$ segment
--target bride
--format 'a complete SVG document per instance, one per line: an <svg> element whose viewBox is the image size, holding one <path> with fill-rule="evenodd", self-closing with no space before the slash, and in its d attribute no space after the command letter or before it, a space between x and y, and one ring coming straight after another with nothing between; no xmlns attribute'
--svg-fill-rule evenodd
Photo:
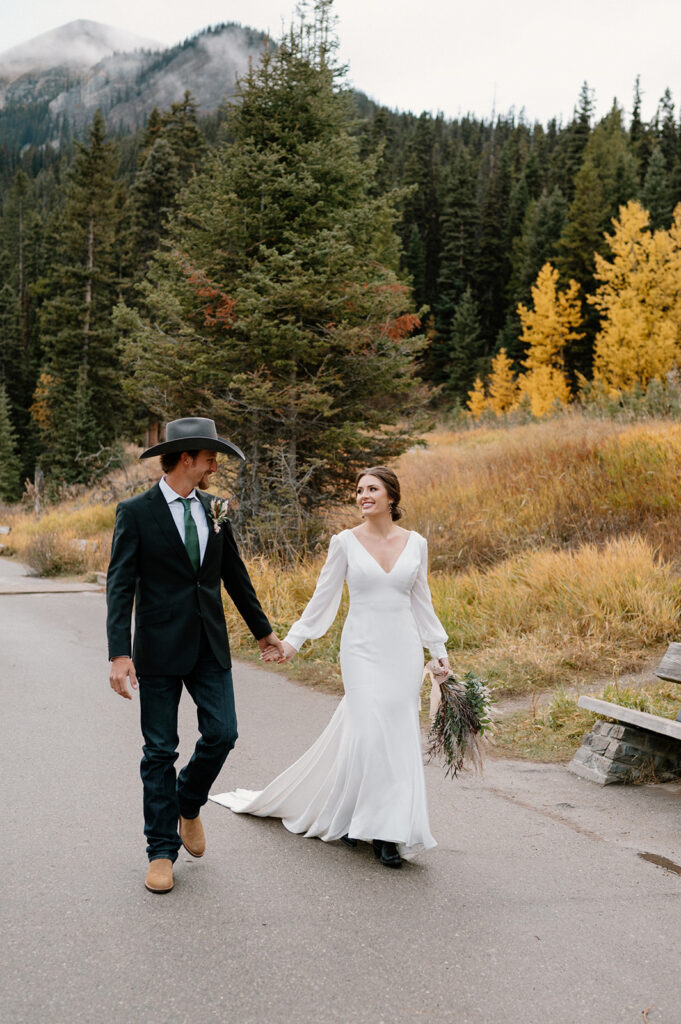
<svg viewBox="0 0 681 1024"><path fill-rule="evenodd" d="M393 471L381 466L363 470L356 478L356 500L365 522L331 537L328 555L311 600L284 640L285 658L273 647L262 653L265 661L290 660L306 640L321 637L332 624L340 603L344 581L348 584L350 607L341 637L340 660L345 695L324 732L302 757L258 793L242 789L210 797L238 813L282 818L287 830L328 841L340 839L353 848L359 840L371 842L377 859L391 868L436 844L429 827L422 757L418 705L423 668L423 646L448 670L445 642L448 637L434 612L427 580L427 543L423 536L395 525L401 516L399 482Z"/></svg>

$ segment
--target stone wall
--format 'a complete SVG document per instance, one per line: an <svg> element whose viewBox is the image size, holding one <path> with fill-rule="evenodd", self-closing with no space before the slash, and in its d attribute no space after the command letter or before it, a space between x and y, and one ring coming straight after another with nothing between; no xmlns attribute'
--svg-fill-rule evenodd
<svg viewBox="0 0 681 1024"><path fill-rule="evenodd" d="M652 782L678 781L681 777L681 742L635 726L614 724L600 720L595 723L592 732L586 733L568 768L577 775L603 785L615 783L625 783L641 781Z"/></svg>

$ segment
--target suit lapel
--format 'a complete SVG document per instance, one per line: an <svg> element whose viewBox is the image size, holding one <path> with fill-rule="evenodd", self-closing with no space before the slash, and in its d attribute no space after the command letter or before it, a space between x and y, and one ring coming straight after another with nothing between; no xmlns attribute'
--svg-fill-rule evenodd
<svg viewBox="0 0 681 1024"><path fill-rule="evenodd" d="M219 534L215 532L213 525L213 521L209 513L211 496L197 490L196 493L204 509L208 525L208 537L206 549L201 566L201 570L208 565L219 545Z"/></svg>
<svg viewBox="0 0 681 1024"><path fill-rule="evenodd" d="M173 518L167 502L158 484L157 484L148 492L152 513L159 527L168 541L175 550L179 558L183 559L186 567L194 574L194 569L186 549Z"/></svg>

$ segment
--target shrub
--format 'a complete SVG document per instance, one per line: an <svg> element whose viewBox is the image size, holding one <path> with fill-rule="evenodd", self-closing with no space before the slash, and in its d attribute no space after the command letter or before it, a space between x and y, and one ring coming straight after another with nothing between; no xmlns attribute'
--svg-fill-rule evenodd
<svg viewBox="0 0 681 1024"><path fill-rule="evenodd" d="M87 553L78 549L74 544L72 538L67 538L56 532L42 532L34 535L22 550L22 557L38 577L52 577L80 573L86 568L87 560Z"/></svg>

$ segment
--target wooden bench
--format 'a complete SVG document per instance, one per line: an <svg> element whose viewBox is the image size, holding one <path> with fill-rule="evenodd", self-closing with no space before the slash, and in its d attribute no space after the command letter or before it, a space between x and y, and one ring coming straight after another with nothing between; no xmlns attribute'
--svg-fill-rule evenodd
<svg viewBox="0 0 681 1024"><path fill-rule="evenodd" d="M654 781L669 781L681 779L681 722L676 721L588 696L581 696L577 702L580 707L611 719L616 722L596 721L592 731L586 734L568 767L577 775L603 785L645 780Z"/></svg>

